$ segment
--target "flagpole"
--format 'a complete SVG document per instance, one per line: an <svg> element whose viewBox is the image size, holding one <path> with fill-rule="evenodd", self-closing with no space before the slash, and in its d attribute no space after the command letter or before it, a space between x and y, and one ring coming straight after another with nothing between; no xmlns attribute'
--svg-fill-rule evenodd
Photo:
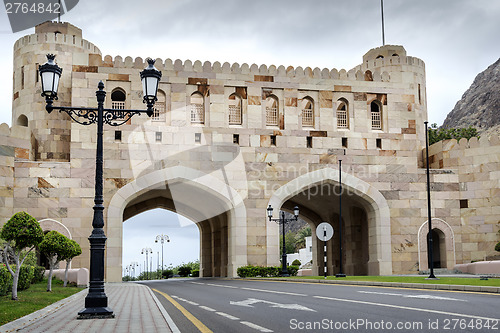
<svg viewBox="0 0 500 333"><path fill-rule="evenodd" d="M385 46L385 36L384 19L384 15L383 0L381 0L381 9L382 25L382 38L383 46Z"/></svg>

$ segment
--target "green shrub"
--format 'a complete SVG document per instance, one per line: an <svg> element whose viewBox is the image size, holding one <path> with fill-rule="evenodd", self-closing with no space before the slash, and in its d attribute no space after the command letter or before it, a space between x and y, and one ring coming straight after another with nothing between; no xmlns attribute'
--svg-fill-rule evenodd
<svg viewBox="0 0 500 333"><path fill-rule="evenodd" d="M4 264L0 264L0 296L5 296L12 288L12 276Z"/></svg>
<svg viewBox="0 0 500 333"><path fill-rule="evenodd" d="M246 266L242 266L237 269L237 274L238 276L243 278L248 277L255 277L259 276L264 277L275 277L279 276L281 271L281 267L279 266L273 266L269 267L257 266L248 265Z"/></svg>
<svg viewBox="0 0 500 333"><path fill-rule="evenodd" d="M35 270L33 266L30 266L22 265L20 271L19 279L18 284L18 290L25 290L29 288L31 284L34 277L34 272Z"/></svg>
<svg viewBox="0 0 500 333"><path fill-rule="evenodd" d="M45 267L41 266L34 266L34 272L32 282L31 282L32 284L37 283L43 281L45 271Z"/></svg>
<svg viewBox="0 0 500 333"><path fill-rule="evenodd" d="M178 268L178 274L182 277L188 277L191 272L191 267L187 265L185 265Z"/></svg>
<svg viewBox="0 0 500 333"><path fill-rule="evenodd" d="M171 278L173 277L174 273L175 272L171 269L167 269L162 271L162 277L166 279Z"/></svg>
<svg viewBox="0 0 500 333"><path fill-rule="evenodd" d="M495 251L496 251L500 252L500 242L498 243L497 243L495 247Z"/></svg>
<svg viewBox="0 0 500 333"><path fill-rule="evenodd" d="M292 265L287 267L289 275L292 276L296 276L298 272L299 268L299 266Z"/></svg>
<svg viewBox="0 0 500 333"><path fill-rule="evenodd" d="M199 270L197 269L191 271L191 276L194 277L199 277Z"/></svg>
<svg viewBox="0 0 500 333"><path fill-rule="evenodd" d="M292 263L293 266L300 266L301 264L301 262L297 259L295 259Z"/></svg>

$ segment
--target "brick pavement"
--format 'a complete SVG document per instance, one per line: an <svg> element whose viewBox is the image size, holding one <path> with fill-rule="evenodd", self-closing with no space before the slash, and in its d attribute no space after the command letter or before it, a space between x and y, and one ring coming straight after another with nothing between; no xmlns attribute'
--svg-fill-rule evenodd
<svg viewBox="0 0 500 333"><path fill-rule="evenodd" d="M117 332L124 333L131 332L135 333L146 332L150 333L179 332L172 320L149 288L143 285L132 283L110 283L105 286L110 308L114 311L115 319L93 319L77 320L77 313L83 309L85 296L89 293L87 289L36 312L0 327L0 332L19 332L26 333L30 332L37 333L53 332L62 333L68 332L77 333L98 333Z"/></svg>

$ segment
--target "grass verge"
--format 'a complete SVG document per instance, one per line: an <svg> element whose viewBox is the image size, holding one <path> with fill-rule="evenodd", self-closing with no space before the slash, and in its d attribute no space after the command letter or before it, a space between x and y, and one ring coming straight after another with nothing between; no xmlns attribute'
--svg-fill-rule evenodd
<svg viewBox="0 0 500 333"><path fill-rule="evenodd" d="M36 284L32 284L29 289L22 291L18 291L18 301L13 301L10 294L0 297L0 326L22 317L45 307L60 300L70 296L82 290L83 289L68 284L68 287L64 288L63 286L63 282L59 280L52 280L52 292L47 292L47 279L45 279L41 282Z"/></svg>
<svg viewBox="0 0 500 333"><path fill-rule="evenodd" d="M500 278L490 278L487 280L482 280L478 278L444 277L437 276L440 280L426 280L427 276L423 275L421 276L348 276L344 278L337 278L333 276L328 276L327 280L352 281L359 281L382 282L416 283L429 284L437 284L460 285L489 286L500 287ZM289 278L291 279L313 279L317 280L319 279L324 280L323 276L298 276Z"/></svg>

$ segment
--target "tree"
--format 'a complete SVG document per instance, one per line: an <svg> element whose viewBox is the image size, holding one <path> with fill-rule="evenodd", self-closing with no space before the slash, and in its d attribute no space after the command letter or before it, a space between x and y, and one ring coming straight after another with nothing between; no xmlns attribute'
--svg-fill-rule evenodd
<svg viewBox="0 0 500 333"><path fill-rule="evenodd" d="M71 261L74 257L79 256L82 252L80 245L75 241L70 239L68 239L67 244L65 251L61 254L61 260L65 260L66 262L66 266L64 278L64 285L62 286L66 287L67 286L68 276L68 271Z"/></svg>
<svg viewBox="0 0 500 333"><path fill-rule="evenodd" d="M18 212L11 217L5 224L1 230L0 237L7 242L4 249L4 257L6 266L13 278L12 293L12 300L18 300L17 291L21 266L28 255L44 238L43 232L37 220L25 212ZM15 273L13 270L9 262L8 257L9 253L12 257L15 264ZM22 251L27 248L27 251L23 252Z"/></svg>
<svg viewBox="0 0 500 333"><path fill-rule="evenodd" d="M429 137L429 145L431 145L442 140L451 139L456 139L458 142L462 138L471 139L469 138L475 137L479 138L480 137L476 128L470 126L467 128L438 128L437 124L433 123L428 129Z"/></svg>
<svg viewBox="0 0 500 333"><path fill-rule="evenodd" d="M39 245L39 249L41 253L45 254L48 260L49 264L49 274L48 278L47 291L50 292L51 288L52 276L54 267L62 260L66 259L70 251L68 250L71 246L69 244L69 239L65 236L56 231L49 231L45 236L42 241Z"/></svg>

